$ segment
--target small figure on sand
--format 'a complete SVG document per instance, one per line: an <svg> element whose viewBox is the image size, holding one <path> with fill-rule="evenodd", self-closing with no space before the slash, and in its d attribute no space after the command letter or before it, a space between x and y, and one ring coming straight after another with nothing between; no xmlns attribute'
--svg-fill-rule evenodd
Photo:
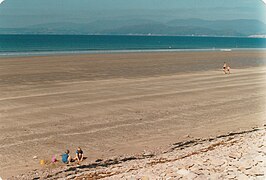
<svg viewBox="0 0 266 180"><path fill-rule="evenodd" d="M76 151L76 156L74 160L77 160L78 161L78 165L81 161L83 161L84 158L82 149L79 147L78 148Z"/></svg>
<svg viewBox="0 0 266 180"><path fill-rule="evenodd" d="M225 63L224 61L223 70L226 75L226 70L228 69L226 69L227 67L226 61Z"/></svg>
<svg viewBox="0 0 266 180"><path fill-rule="evenodd" d="M223 69L224 74L229 74L231 73L230 69L231 70L230 66L226 64L228 63L224 62Z"/></svg>
<svg viewBox="0 0 266 180"><path fill-rule="evenodd" d="M62 162L66 164L71 164L69 163L77 161L78 164L80 164L80 162L84 160L83 151L79 146L76 151L76 155L74 159L73 160L69 154L71 152L68 150L67 149L63 155L62 153Z"/></svg>
<svg viewBox="0 0 266 180"><path fill-rule="evenodd" d="M230 74L230 66L227 66L227 73Z"/></svg>
<svg viewBox="0 0 266 180"><path fill-rule="evenodd" d="M71 156L69 154L69 150L66 150L64 154L62 154L62 162L66 164L69 164L71 161Z"/></svg>

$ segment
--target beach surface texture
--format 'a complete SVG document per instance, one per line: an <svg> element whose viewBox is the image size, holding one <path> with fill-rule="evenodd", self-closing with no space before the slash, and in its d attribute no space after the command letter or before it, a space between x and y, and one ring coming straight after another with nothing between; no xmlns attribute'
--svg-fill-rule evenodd
<svg viewBox="0 0 266 180"><path fill-rule="evenodd" d="M47 179L50 172L55 179L75 173L103 172L105 168L94 164L97 159L97 164L104 163L109 159L117 170L112 170L113 165L107 167L106 171L115 173L105 178L123 179L132 176L147 179L166 177L163 173L168 169L167 178L171 170L175 176L195 175L205 177L205 171L209 164L216 164L220 167L224 167L226 171L210 173L222 177L243 175L255 177L266 177L262 172L265 168L265 129L261 129L240 135L217 138L230 132L242 132L257 127L262 127L266 122L266 51L234 51L230 52L187 52L100 54L64 56L26 57L0 58L0 177L4 178L21 179L34 176ZM78 146L82 147L84 154L87 158L80 166L87 170L78 169L76 164L69 166L64 165L59 162L54 164L50 163L53 156L60 160L60 155L68 148L73 157ZM256 157L264 156L263 162L259 161L256 165L251 163L252 168L243 167L243 174L234 173L225 176L225 172L230 171L228 164L240 162L241 158L252 160L253 151L257 152ZM177 142L193 141L198 142L183 149L178 147L168 151ZM223 74L222 67L225 61L231 66L231 75ZM146 157L135 161L127 161L129 157ZM195 152L197 154L179 159L183 155ZM249 143L261 149L248 149ZM117 157L119 161L126 161L121 164L112 163ZM40 160L45 160L45 164L40 166ZM229 167L242 168L236 164ZM211 137L215 138L213 141L205 140ZM208 151L202 152L206 147ZM213 162L217 157L219 161ZM245 172L249 170L257 172ZM62 174L58 173L67 170ZM201 168L204 172L200 173Z"/></svg>
<svg viewBox="0 0 266 180"><path fill-rule="evenodd" d="M264 180L266 177L266 128L264 127L238 132L233 132L223 135L206 139L197 139L180 142L174 144L165 151L159 154L155 154L151 152L146 152L142 154L125 157L120 156L105 160L99 160L93 163L84 165L72 166L55 169L50 169L35 171L18 176L14 179L65 179L88 180L98 179L115 180L122 179L151 180L155 179L170 180L183 179L194 180L217 179L232 179L251 180L249 179Z"/></svg>

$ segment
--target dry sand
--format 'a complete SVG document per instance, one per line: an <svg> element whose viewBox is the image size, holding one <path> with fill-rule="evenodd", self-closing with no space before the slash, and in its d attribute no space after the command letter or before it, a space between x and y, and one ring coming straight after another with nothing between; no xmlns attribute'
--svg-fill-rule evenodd
<svg viewBox="0 0 266 180"><path fill-rule="evenodd" d="M152 157L142 159L138 159L122 162L105 167L101 167L99 162L98 164L99 168L91 168L84 166L73 167L63 170L55 176L55 179L61 179L91 180L95 179L114 180L197 180L217 180L221 179L248 180L266 180L266 129L265 128L257 128L253 130L242 132L232 133L227 135L209 139L188 141L181 144L176 144L168 151Z"/></svg>
<svg viewBox="0 0 266 180"><path fill-rule="evenodd" d="M40 168L39 159L50 159L55 153L58 157L67 148L73 153L77 146L81 146L88 157L85 163L101 158L129 154L139 153L145 150L152 151L160 150L176 142L193 138L202 138L263 125L266 121L266 70L265 66L266 58L266 51L235 51L231 52L141 53L90 55L35 57L13 58L0 58L0 176L5 178L31 170ZM224 75L221 70L224 60L231 64L232 75ZM32 156L39 156L36 161Z"/></svg>
<svg viewBox="0 0 266 180"><path fill-rule="evenodd" d="M205 139L193 139L176 143L171 146L166 150L157 154L150 152L146 152L136 155L115 157L90 163L84 163L80 165L73 163L70 165L53 168L60 163L53 163L49 165L45 165L46 168L42 170L36 170L11 178L15 180L41 179L46 180L93 180L97 179L112 180L189 180L204 180L209 179L214 180L218 179L265 180L266 176L266 126L258 128L253 128L249 130L234 132Z"/></svg>

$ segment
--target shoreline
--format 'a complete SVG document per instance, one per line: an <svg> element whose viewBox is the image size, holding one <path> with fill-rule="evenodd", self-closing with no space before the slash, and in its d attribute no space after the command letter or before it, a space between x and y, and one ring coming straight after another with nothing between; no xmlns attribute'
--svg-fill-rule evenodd
<svg viewBox="0 0 266 180"><path fill-rule="evenodd" d="M15 58L32 57L61 56L71 56L88 55L92 55L111 54L123 54L144 53L179 53L185 52L189 53L196 52L225 52L229 53L232 51L236 52L247 51L254 51L261 52L266 51L266 48L220 48L200 49L174 49L168 48L170 49L145 49L137 50L139 49L125 50L84 50L64 51L42 51L22 52L0 52L0 59L3 58Z"/></svg>

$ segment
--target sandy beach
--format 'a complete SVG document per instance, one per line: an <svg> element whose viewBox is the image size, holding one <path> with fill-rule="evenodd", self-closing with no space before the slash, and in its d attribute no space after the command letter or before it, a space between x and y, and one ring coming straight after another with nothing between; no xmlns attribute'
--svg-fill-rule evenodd
<svg viewBox="0 0 266 180"><path fill-rule="evenodd" d="M72 179L79 180L92 180L96 179L113 180L170 180L187 179L185 180L228 179L232 179L251 180L249 179L264 180L266 176L266 126L243 131L239 131L204 139L204 138L193 139L176 143L164 151L160 153L147 152L137 155L115 157L78 166L76 165L65 166L57 169L53 168L42 170L36 170L16 177L15 179L37 179L60 180Z"/></svg>
<svg viewBox="0 0 266 180"><path fill-rule="evenodd" d="M160 151L177 142L198 138L206 138L223 134L233 131L240 131L254 127L263 126L266 122L266 51L234 51L230 52L185 52L102 54L32 57L0 58L0 177L5 178L11 177L37 169L46 168L39 165L40 158L50 160L54 154L60 160L60 155L68 148L73 156L78 145L82 147L87 158L84 163L93 162L98 159L105 159L109 157L142 153L146 151ZM224 75L221 69L224 61L228 62L232 69L232 74ZM32 157L37 156L37 160Z"/></svg>

